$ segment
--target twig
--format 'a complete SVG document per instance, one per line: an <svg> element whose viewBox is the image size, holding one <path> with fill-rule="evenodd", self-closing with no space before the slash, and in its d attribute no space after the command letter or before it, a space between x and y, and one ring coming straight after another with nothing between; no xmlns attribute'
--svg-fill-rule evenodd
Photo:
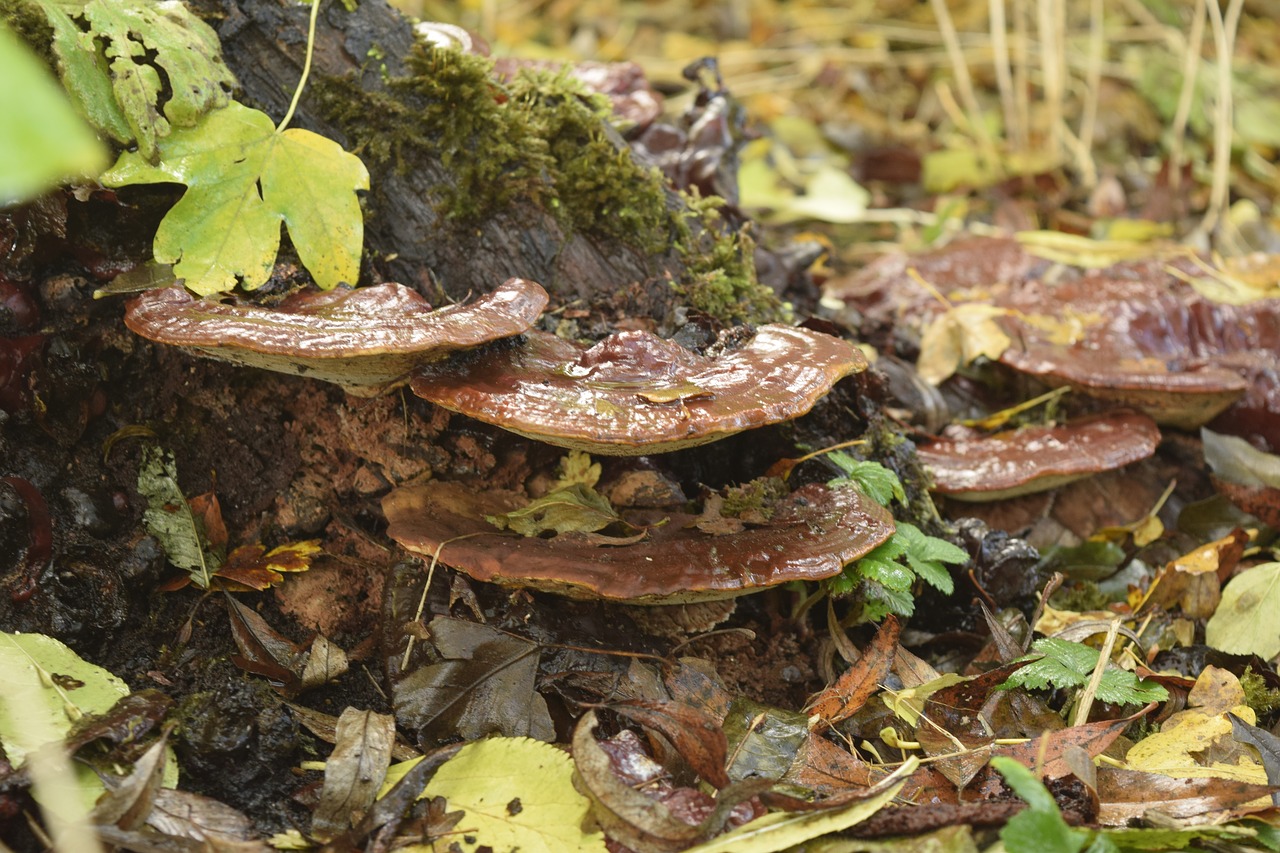
<svg viewBox="0 0 1280 853"><path fill-rule="evenodd" d="M1232 64L1236 32L1244 0L1229 0L1225 16L1216 2L1206 4L1214 39L1218 70L1214 125L1214 154L1210 201L1204 218L1196 232L1207 237L1216 230L1229 201L1229 186L1231 151L1233 133Z"/></svg>
<svg viewBox="0 0 1280 853"><path fill-rule="evenodd" d="M1007 34L1008 23L1005 14L1005 0L989 0L989 26L991 37L994 69L1003 111L1006 136L1013 140L1015 149L1020 153L1026 153L1028 142L1026 128L1018 124Z"/></svg>
<svg viewBox="0 0 1280 853"><path fill-rule="evenodd" d="M1120 619L1112 619L1101 648L1098 662L1086 687L1079 700L1074 722L1074 726L1081 726L1087 722L1092 703L1096 695L1103 676L1110 662L1110 658L1120 627Z"/></svg>
<svg viewBox="0 0 1280 853"><path fill-rule="evenodd" d="M1184 138L1194 97L1200 64L1206 15L1206 0L1197 0L1194 9L1191 28L1183 54L1183 81L1175 114L1171 128L1169 163L1169 179L1171 188L1176 190L1180 184L1183 159Z"/></svg>
<svg viewBox="0 0 1280 853"><path fill-rule="evenodd" d="M1090 34L1088 64L1085 76L1086 90L1078 138L1080 142L1078 160L1085 189L1091 189L1097 184L1097 169L1092 156L1092 149L1099 103L1104 49L1104 0L1090 0Z"/></svg>
<svg viewBox="0 0 1280 853"><path fill-rule="evenodd" d="M982 149L983 156L990 167L999 163L997 152L974 89L971 76L960 43L956 29L945 0L931 0L935 16L950 62L956 80L960 98L969 117L969 122Z"/></svg>

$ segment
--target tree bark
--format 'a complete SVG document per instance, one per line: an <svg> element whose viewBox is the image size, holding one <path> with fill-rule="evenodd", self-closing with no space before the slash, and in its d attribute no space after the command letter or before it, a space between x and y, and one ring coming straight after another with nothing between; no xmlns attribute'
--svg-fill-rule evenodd
<svg viewBox="0 0 1280 853"><path fill-rule="evenodd" d="M674 300L669 281L681 277L682 258L672 246L658 256L584 230L568 234L554 215L531 200L518 200L478 221L454 222L441 214L441 191L454 185L456 179L438 157L420 157L408 163L370 163L371 190L366 201L366 252L378 274L454 300L489 290L512 275L540 281L552 295L552 308L580 299L607 317L620 314L666 318ZM219 32L226 61L243 87L239 98L263 109L277 119L285 113L304 63L309 9L290 0L197 0L193 7ZM312 78L355 76L362 91L387 93L412 107L411 99L388 88L384 78L408 75L404 60L416 41L410 24L383 0L361 0L353 13L336 1L323 4L317 26ZM328 119L312 84L304 94L292 125L311 129L351 147L340 128ZM668 191L669 206L685 205L677 195ZM602 123L622 149L626 145Z"/></svg>

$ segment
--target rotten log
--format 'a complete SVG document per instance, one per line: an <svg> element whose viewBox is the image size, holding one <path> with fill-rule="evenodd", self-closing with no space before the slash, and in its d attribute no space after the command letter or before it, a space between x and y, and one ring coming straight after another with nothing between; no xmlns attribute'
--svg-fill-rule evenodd
<svg viewBox="0 0 1280 853"><path fill-rule="evenodd" d="M555 195L534 185L478 215L455 215L461 175L501 140L473 139L461 151L433 152L431 135L450 131L402 126L434 107L428 71L430 49L417 44L411 25L383 0L363 0L350 12L339 2L324 3L317 24L313 73L292 124L330 136L362 156L371 173L371 190L366 201L366 258L372 259L374 275L416 286L430 298L460 299L487 291L513 275L541 282L552 295L552 309L577 300L593 309L593 318L607 321L623 316L649 317L668 327L678 293L671 282L695 286L699 263L707 270L712 254L724 258L723 235L698 234L699 224L682 197L665 186L657 186L670 223L692 222L693 237L681 245L679 233L611 234L607 222L566 223L562 203L546 203ZM284 114L304 63L309 9L290 0L195 0L191 6L219 32L225 59L243 87L238 98L277 117ZM626 143L602 120L598 128L618 151L626 152ZM505 98L502 83L492 82L495 99ZM465 111L469 95L460 92L458 100Z"/></svg>

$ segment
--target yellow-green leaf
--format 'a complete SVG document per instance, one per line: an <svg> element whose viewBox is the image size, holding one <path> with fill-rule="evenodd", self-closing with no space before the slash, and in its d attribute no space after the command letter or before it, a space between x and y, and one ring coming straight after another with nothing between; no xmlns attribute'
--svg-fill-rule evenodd
<svg viewBox="0 0 1280 853"><path fill-rule="evenodd" d="M0 174L0 206L33 198L65 180L94 174L106 164L106 151L94 134L76 115L65 95L37 58L10 30L0 25L0 105Z"/></svg>
<svg viewBox="0 0 1280 853"><path fill-rule="evenodd" d="M466 853L485 847L495 850L519 850L523 853L604 853L604 835L588 822L590 803L572 784L573 763L567 753L541 741L525 738L493 738L469 743L439 769L424 789L424 797L445 797L447 810L465 812L450 842ZM403 848L409 853L427 853L429 846Z"/></svg>
<svg viewBox="0 0 1280 853"><path fill-rule="evenodd" d="M1222 591L1220 603L1206 625L1206 643L1211 647L1233 654L1255 654L1267 661L1280 653L1280 631L1276 629L1275 614L1280 611L1280 562L1272 562L1251 568L1235 576Z"/></svg>
<svg viewBox="0 0 1280 853"><path fill-rule="evenodd" d="M281 223L286 224L299 257L320 286L327 289L357 280L364 227L355 190L368 189L368 173L361 161L332 141L303 129L276 130L267 114L233 103L208 115L194 127L177 129L159 142L159 164L152 166L138 152L125 152L101 180L108 186L177 181L189 189L163 219L155 237L153 250L157 262L174 264L174 271L192 291L205 295L231 290L240 278L246 289L257 288L269 277L279 245Z"/></svg>

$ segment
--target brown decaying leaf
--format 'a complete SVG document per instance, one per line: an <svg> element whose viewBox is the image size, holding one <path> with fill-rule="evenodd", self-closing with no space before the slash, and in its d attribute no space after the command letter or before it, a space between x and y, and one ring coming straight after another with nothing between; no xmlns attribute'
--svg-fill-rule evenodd
<svg viewBox="0 0 1280 853"><path fill-rule="evenodd" d="M320 712L313 709L287 702L286 705L297 720L315 736L326 743L334 744L336 740L338 717ZM392 748L391 756L396 761L405 761L423 756L421 752L411 747L398 737Z"/></svg>
<svg viewBox="0 0 1280 853"><path fill-rule="evenodd" d="M135 743L154 728L165 716L173 706L173 700L157 690L144 689L122 697L104 714L83 717L74 724L71 731L64 740L64 747L72 754L93 740L105 739L115 744L130 744Z"/></svg>
<svg viewBox="0 0 1280 853"><path fill-rule="evenodd" d="M1225 537L1205 544L1167 563L1148 588L1138 609L1142 611L1155 607L1170 609L1176 604L1188 618L1206 619L1216 611L1221 598L1221 584L1230 577L1249 542L1249 536L1238 527Z"/></svg>
<svg viewBox="0 0 1280 853"><path fill-rule="evenodd" d="M893 664L901 624L891 613L884 621L867 649L858 660L833 683L810 702L811 714L817 718L823 727L833 726L855 714L880 688Z"/></svg>
<svg viewBox="0 0 1280 853"><path fill-rule="evenodd" d="M728 786L731 781L726 771L727 741L719 723L710 715L691 706L673 702L651 702L639 700L612 703L609 707L616 712L646 727L659 732L671 741L680 755L699 776L718 789Z"/></svg>
<svg viewBox="0 0 1280 853"><path fill-rule="evenodd" d="M348 671L349 667L348 657L343 649L322 635L316 635L306 656L306 662L301 675L301 685L303 690L321 686L340 677Z"/></svg>
<svg viewBox="0 0 1280 853"><path fill-rule="evenodd" d="M512 737L525 736L551 741L555 735L545 700L535 689L540 650L537 644L484 625L440 616L428 625L431 641L443 660L409 671L392 683L392 701L398 723L416 734L419 743L459 735L469 740L496 734Z"/></svg>
<svg viewBox="0 0 1280 853"><path fill-rule="evenodd" d="M1280 786L1280 738L1268 731L1248 723L1229 711L1227 715L1231 722L1233 738L1238 742L1254 746L1259 752L1267 777L1268 783L1273 786ZM1280 806L1280 791L1272 793L1272 802Z"/></svg>
<svg viewBox="0 0 1280 853"><path fill-rule="evenodd" d="M1007 664L956 684L936 690L924 704L915 732L915 740L919 742L926 755L933 757L950 756L937 760L937 769L959 788L964 788L986 764L991 753L986 748L995 740L995 735L981 711L994 689L1026 662Z"/></svg>
<svg viewBox="0 0 1280 853"><path fill-rule="evenodd" d="M388 768L395 735L395 723L392 716L347 707L337 722L335 747L325 764L324 781L319 803L313 815L311 835L323 840L328 840L358 824L374 800Z"/></svg>
<svg viewBox="0 0 1280 853"><path fill-rule="evenodd" d="M135 763L129 775L120 780L104 779L107 791L95 805L91 817L92 822L103 824L112 824L126 831L138 830L144 825L155 804L155 798L163 780L167 739L167 734L156 740Z"/></svg>
<svg viewBox="0 0 1280 853"><path fill-rule="evenodd" d="M1126 826L1150 813L1157 813L1168 818L1218 823L1228 819L1270 809L1272 787L1222 778L1174 778L1158 774L1112 767L1104 765L1098 768L1098 792L1100 803L1099 823L1105 826Z"/></svg>
<svg viewBox="0 0 1280 853"><path fill-rule="evenodd" d="M296 671L299 667L302 649L272 628L260 614L237 601L233 596L225 595L232 634L240 654L231 656L232 661L242 669L268 678L277 692L286 697L294 696L301 688L301 680Z"/></svg>
<svg viewBox="0 0 1280 853"><path fill-rule="evenodd" d="M615 774L609 756L597 742L593 733L597 725L595 711L589 711L580 718L575 728L572 743L576 786L592 800L592 815L610 838L633 849L664 853L674 853L713 836L723 828L732 810L739 804L767 790L773 784L770 780L754 779L732 784L721 791L711 812L701 824L691 824L677 818L667 806L632 788Z"/></svg>
<svg viewBox="0 0 1280 853"><path fill-rule="evenodd" d="M312 559L323 551L316 539L283 544L269 551L261 544L251 544L238 547L231 552L224 563L213 574L221 586L231 591L251 590L260 591L267 589L283 580L283 573L305 571L310 568Z"/></svg>

